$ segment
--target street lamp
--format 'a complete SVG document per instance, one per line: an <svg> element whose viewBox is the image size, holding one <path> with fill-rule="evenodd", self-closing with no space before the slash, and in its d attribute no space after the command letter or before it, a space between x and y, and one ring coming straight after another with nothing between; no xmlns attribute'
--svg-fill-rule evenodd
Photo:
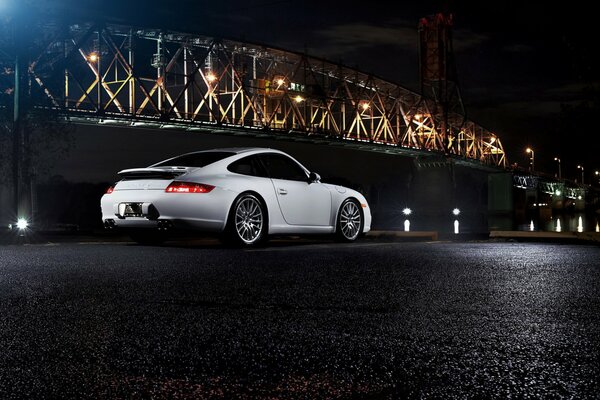
<svg viewBox="0 0 600 400"><path fill-rule="evenodd" d="M583 186L584 182L584 167L581 165L577 165L577 169L581 169L581 183Z"/></svg>
<svg viewBox="0 0 600 400"><path fill-rule="evenodd" d="M530 154L531 154L530 161L531 166L529 170L533 172L534 170L535 154L533 149L529 147L526 150L527 153Z"/></svg>
<svg viewBox="0 0 600 400"><path fill-rule="evenodd" d="M560 179L562 178L561 167L561 159L558 157L554 157L554 160L557 161L558 165L558 178Z"/></svg>

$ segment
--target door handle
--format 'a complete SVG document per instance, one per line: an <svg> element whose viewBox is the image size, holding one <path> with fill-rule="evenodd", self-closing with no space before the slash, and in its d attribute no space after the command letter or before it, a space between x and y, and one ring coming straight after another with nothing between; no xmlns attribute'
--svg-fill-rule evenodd
<svg viewBox="0 0 600 400"><path fill-rule="evenodd" d="M288 193L286 189L280 188L278 190L279 194L284 195L286 195Z"/></svg>

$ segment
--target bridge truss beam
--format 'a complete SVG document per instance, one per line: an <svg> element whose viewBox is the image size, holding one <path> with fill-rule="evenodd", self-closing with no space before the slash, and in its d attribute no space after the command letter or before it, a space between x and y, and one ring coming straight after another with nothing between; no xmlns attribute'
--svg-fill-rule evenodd
<svg viewBox="0 0 600 400"><path fill-rule="evenodd" d="M260 129L279 135L293 134L365 142L377 145L430 151L474 160L486 165L506 167L507 161L500 139L493 133L458 115L448 121L461 121L448 128L453 131L454 142L450 144L432 116L430 103L417 94L394 83L333 63L301 54L239 42L176 32L89 23L65 27L51 26L45 27L46 44L29 66L29 73L35 89L32 93L35 105L61 110L71 115L144 121L153 121Z"/></svg>

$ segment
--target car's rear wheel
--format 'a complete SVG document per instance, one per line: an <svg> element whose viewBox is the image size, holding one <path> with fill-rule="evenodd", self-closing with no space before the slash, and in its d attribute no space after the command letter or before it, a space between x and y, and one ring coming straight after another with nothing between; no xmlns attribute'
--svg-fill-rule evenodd
<svg viewBox="0 0 600 400"><path fill-rule="evenodd" d="M336 231L336 233L338 240L346 242L353 242L359 237L363 229L364 220L363 219L362 211L359 204L354 199L347 199L342 204L338 213Z"/></svg>
<svg viewBox="0 0 600 400"><path fill-rule="evenodd" d="M158 245L163 243L166 239L166 235L161 232L148 229L143 230L133 230L129 232L129 236L137 243L143 245Z"/></svg>
<svg viewBox="0 0 600 400"><path fill-rule="evenodd" d="M230 213L227 236L230 242L237 245L246 246L256 245L264 241L266 237L267 225L267 217L265 208L259 198L252 194L248 193L240 196L235 202Z"/></svg>

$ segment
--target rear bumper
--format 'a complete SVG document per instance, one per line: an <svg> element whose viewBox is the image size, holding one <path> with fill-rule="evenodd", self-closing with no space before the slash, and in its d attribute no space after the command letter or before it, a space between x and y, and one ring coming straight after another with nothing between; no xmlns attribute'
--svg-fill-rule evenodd
<svg viewBox="0 0 600 400"><path fill-rule="evenodd" d="M170 221L168 227L178 229L190 229L211 232L221 232L225 227L230 206L238 193L216 188L209 193L166 193L162 190L116 190L110 194L106 194L101 198L102 220L115 228L158 228L166 221ZM143 205L143 216L124 217L121 213L123 209L122 203L139 203Z"/></svg>

